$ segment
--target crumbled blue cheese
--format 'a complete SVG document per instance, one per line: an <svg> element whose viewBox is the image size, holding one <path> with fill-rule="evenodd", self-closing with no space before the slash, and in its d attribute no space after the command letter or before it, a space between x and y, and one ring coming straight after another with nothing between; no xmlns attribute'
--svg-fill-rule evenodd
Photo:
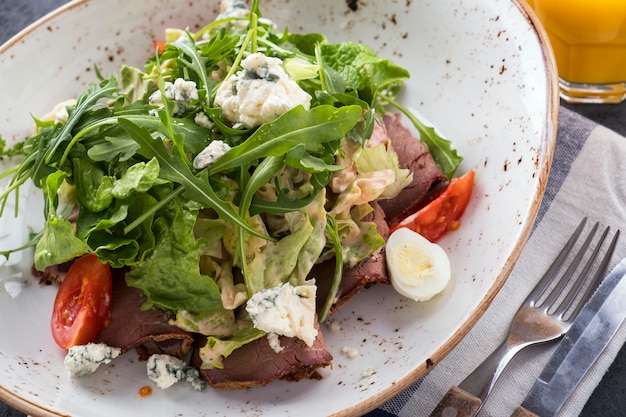
<svg viewBox="0 0 626 417"><path fill-rule="evenodd" d="M174 102L175 106L173 112L174 117L182 115L189 106L192 100L198 100L199 96L195 82L186 80L182 78L178 78L173 82L164 82L164 88L165 96L167 100ZM149 98L149 104L157 106L162 106L163 104L162 94L160 90L156 90ZM156 114L156 112L151 113Z"/></svg>
<svg viewBox="0 0 626 417"><path fill-rule="evenodd" d="M74 346L69 349L64 361L64 366L72 376L78 377L94 373L101 364L108 364L113 359L117 357L121 354L121 349L109 346L103 343L89 343L85 345Z"/></svg>
<svg viewBox="0 0 626 417"><path fill-rule="evenodd" d="M281 66L282 62L279 58L268 57L261 53L253 53L241 62L242 70L222 83L218 89L214 100L215 105L222 108L223 116L232 123L240 123L246 128L252 128L274 120L287 111L299 105L308 110L310 108L311 96L298 86L298 84L289 77Z"/></svg>
<svg viewBox="0 0 626 417"><path fill-rule="evenodd" d="M166 389L180 381L187 382L191 384L194 389L201 390L206 386L206 382L202 380L197 369L188 365L181 359L165 354L152 354L147 361L147 377L161 389Z"/></svg>
<svg viewBox="0 0 626 417"><path fill-rule="evenodd" d="M361 374L363 378L367 378L371 377L376 374L376 372L374 368L370 366L364 369Z"/></svg>
<svg viewBox="0 0 626 417"><path fill-rule="evenodd" d="M342 353L347 354L345 355L352 359L358 356L359 355L359 351L357 349L346 346L344 346L341 350Z"/></svg>
<svg viewBox="0 0 626 417"><path fill-rule="evenodd" d="M194 117L194 122L199 126L208 129L213 129L215 126L213 122L211 122L207 115L203 112L198 112Z"/></svg>
<svg viewBox="0 0 626 417"><path fill-rule="evenodd" d="M293 286L286 283L276 287L264 289L252 295L246 304L246 310L253 321L254 327L267 333L274 333L288 337L297 337L304 341L308 346L312 346L317 336L318 331L315 327L315 305L316 285L309 285Z"/></svg>
<svg viewBox="0 0 626 417"><path fill-rule="evenodd" d="M226 143L220 140L214 140L194 158L193 165L195 169L202 169L208 166L213 163L232 148Z"/></svg>
<svg viewBox="0 0 626 417"><path fill-rule="evenodd" d="M21 292L24 285L27 285L28 281L25 281L21 273L11 274L6 281L4 277L0 277L0 282L3 282L4 289L12 298L16 298Z"/></svg>
<svg viewBox="0 0 626 417"><path fill-rule="evenodd" d="M284 348L280 343L280 339L278 334L274 333L268 333L267 336L266 336L270 347L277 353L280 353Z"/></svg>
<svg viewBox="0 0 626 417"><path fill-rule="evenodd" d="M342 331L342 328L340 323L336 320L330 319L331 320L327 320L326 323L327 327L333 332L338 332Z"/></svg>

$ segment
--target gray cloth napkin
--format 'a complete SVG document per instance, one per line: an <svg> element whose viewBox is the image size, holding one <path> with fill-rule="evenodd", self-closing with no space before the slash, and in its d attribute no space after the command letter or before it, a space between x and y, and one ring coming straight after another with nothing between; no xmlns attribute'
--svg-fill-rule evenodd
<svg viewBox="0 0 626 417"><path fill-rule="evenodd" d="M453 351L427 375L402 394L380 407L378 416L385 412L402 417L416 417L428 415L451 386L457 385L483 361L506 336L510 321L520 305L550 264L580 220L587 215L592 222L599 221L602 226L612 226L614 231L626 222L626 178L620 170L626 157L626 139L612 131L563 108L560 115L560 124L553 163L546 191L534 229L511 275L484 315ZM548 345L530 347L520 353L505 371L479 416L507 416L521 403L556 347L555 343ZM578 415L626 340L626 326L622 326L612 342L562 410L561 416ZM626 239L621 238L610 268L626 255Z"/></svg>

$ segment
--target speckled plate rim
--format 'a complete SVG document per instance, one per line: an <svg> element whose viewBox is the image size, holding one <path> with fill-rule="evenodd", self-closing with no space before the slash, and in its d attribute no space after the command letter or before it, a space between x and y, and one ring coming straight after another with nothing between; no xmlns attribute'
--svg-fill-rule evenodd
<svg viewBox="0 0 626 417"><path fill-rule="evenodd" d="M545 134L541 141L542 152L538 161L539 185L521 231L521 236L502 269L477 307L470 314L450 339L433 352L429 360L413 370L394 384L354 406L332 415L341 416L360 415L373 409L402 392L442 359L459 343L485 312L510 274L520 254L531 231L540 206L547 182L555 144L558 124L559 99L558 86L558 78L553 54L548 42L548 38L529 5L520 0L511 0L520 11L534 32L542 49L549 95L546 105L548 117L546 121ZM0 54L10 48L34 30L52 21L58 16L80 6L90 0L73 0L32 23L0 47ZM9 405L33 416L59 416L63 415L50 410L42 409L40 405L35 404L0 386L0 398Z"/></svg>

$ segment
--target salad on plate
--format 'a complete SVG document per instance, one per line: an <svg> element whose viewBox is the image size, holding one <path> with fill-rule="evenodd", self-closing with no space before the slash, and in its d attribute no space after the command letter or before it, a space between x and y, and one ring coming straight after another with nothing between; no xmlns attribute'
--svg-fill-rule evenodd
<svg viewBox="0 0 626 417"><path fill-rule="evenodd" d="M7 260L14 252L34 247L33 273L44 283L59 285L51 317L51 332L59 348L66 349L65 366L74 377L88 374L122 354L134 350L146 361L148 377L162 389L184 380L201 390L205 385L229 389L263 385L275 379L319 378L318 368L332 364L332 354L326 349L320 323L332 323L331 314L370 284L391 284L402 295L423 302L444 290L450 275L449 259L435 241L458 225L472 193L474 171L455 177L461 159L450 143L395 100L409 72L357 42L330 43L321 33L294 34L263 17L257 0L248 8L243 1L223 2L220 16L200 30L168 29L143 68L122 66L118 73L100 77L84 93L61 103L47 115L35 119L35 134L11 147L0 141L0 154L17 162L0 175L6 185L0 189L2 216L13 215L4 205L13 197L18 205L20 187L30 181L43 192L45 224L22 246L0 252Z"/></svg>

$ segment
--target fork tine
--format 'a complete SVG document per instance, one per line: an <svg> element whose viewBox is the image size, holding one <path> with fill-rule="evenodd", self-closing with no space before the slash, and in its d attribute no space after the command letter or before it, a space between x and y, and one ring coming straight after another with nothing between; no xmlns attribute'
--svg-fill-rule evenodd
<svg viewBox="0 0 626 417"><path fill-rule="evenodd" d="M556 295L554 298L554 303L549 307L549 311L553 314L563 317L563 316L571 306L575 298L580 292L584 285L591 269L602 247L610 228L606 227L599 239L594 250L574 283L569 290L566 296L562 299L560 303L556 304ZM582 258L586 251L587 247L583 245L579 252L576 256ZM571 276L570 274L567 278L568 281Z"/></svg>
<svg viewBox="0 0 626 417"><path fill-rule="evenodd" d="M589 234L564 273L557 284L543 302L537 306L546 305L545 311L550 312L557 299L563 292L564 288L576 271L586 252L592 241L599 226L599 222L596 222Z"/></svg>
<svg viewBox="0 0 626 417"><path fill-rule="evenodd" d="M546 271L538 283L527 297L525 303L529 303L533 306L535 306L536 301L543 295L545 291L557 274L569 253L581 234L584 227L587 221L587 216L581 220L579 225L568 240L561 251L557 256L551 265Z"/></svg>
<svg viewBox="0 0 626 417"><path fill-rule="evenodd" d="M608 268L613 254L617 245L617 241L620 235L620 230L617 230L606 252L604 257L597 270L590 284L581 298L578 304L566 318L567 321L571 320L576 317L587 301L595 291L608 272ZM565 312L569 309L569 306L562 311ZM570 305L574 301L570 299Z"/></svg>

